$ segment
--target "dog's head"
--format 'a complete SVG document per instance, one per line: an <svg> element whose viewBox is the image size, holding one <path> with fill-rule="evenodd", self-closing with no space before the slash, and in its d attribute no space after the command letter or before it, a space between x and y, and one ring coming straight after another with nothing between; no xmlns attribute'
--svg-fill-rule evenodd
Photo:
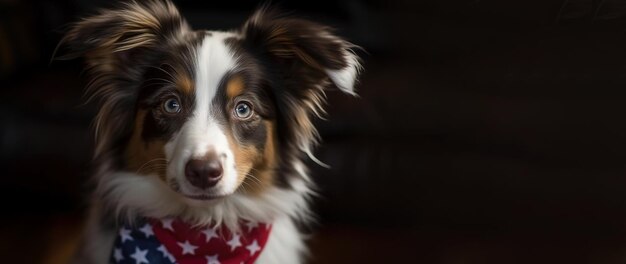
<svg viewBox="0 0 626 264"><path fill-rule="evenodd" d="M210 200L227 196L237 191L255 194L270 186L290 185L285 171L302 169L289 164L310 153L317 135L311 121L312 117L321 113L325 89L334 87L353 95L353 86L360 67L351 44L334 35L330 29L316 23L281 15L263 8L254 13L240 29L227 32L192 30L171 3L166 1L137 1L123 5L120 9L103 11L74 25L62 41L68 52L66 58L85 56L91 79L89 88L94 98L100 100L100 109L96 121L97 143L96 156L112 159L113 168L159 179L177 193L189 200Z"/></svg>

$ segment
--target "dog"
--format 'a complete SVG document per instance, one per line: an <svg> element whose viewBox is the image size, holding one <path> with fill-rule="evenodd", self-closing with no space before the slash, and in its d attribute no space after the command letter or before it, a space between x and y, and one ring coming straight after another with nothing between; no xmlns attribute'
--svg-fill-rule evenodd
<svg viewBox="0 0 626 264"><path fill-rule="evenodd" d="M99 110L94 122L96 143L95 154L94 190L83 240L73 263L147 263L154 253L136 245L127 251L118 246L140 239L161 239L165 232L182 229L196 234L195 238L159 248L163 256L176 263L228 263L295 264L305 262L306 248L298 225L311 221L309 203L314 185L304 164L307 158L317 161L311 152L319 138L312 121L324 114L325 92L333 88L355 96L354 86L361 71L360 59L353 50L357 47L334 34L332 29L314 22L289 16L266 6L259 7L240 28L229 31L192 30L172 2L165 0L123 2L118 8L103 10L72 25L61 41L62 59L84 58L90 82L87 88L88 99L98 101ZM206 239L210 244L222 238L232 253L243 250L243 255L228 259L215 254L185 262L206 246L196 245ZM255 228L262 231L245 241L242 237ZM202 231L213 230L216 234L197 236Z"/></svg>

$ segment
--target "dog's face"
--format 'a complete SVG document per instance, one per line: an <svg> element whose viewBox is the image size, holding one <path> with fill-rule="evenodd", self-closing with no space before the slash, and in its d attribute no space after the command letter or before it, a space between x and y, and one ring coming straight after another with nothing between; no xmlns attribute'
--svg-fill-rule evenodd
<svg viewBox="0 0 626 264"><path fill-rule="evenodd" d="M64 39L70 51L69 56L85 56L90 67L93 94L102 101L97 127L99 137L97 154L118 156L118 169L133 172L146 177L156 177L187 200L200 201L225 197L237 191L252 194L261 192L268 186L289 186L289 181L281 172L290 168L287 164L309 153L316 136L310 117L321 112L325 89L333 85L351 94L359 66L350 44L335 36L327 28L308 21L281 16L266 10L257 11L241 29L228 32L191 30L170 2L149 1L141 3L130 3L118 10L107 11L76 24Z"/></svg>
<svg viewBox="0 0 626 264"><path fill-rule="evenodd" d="M151 174L161 177L173 190L190 199L207 200L225 196L234 192L247 180L244 190L255 191L272 182L270 170L275 167L277 140L274 133L276 122L276 105L272 103L268 85L262 78L262 67L242 49L237 47L239 40L235 33L213 32L199 32L188 42L182 42L171 50L164 50L159 59L147 68L138 94L132 134L125 153L128 168L143 174ZM187 53L182 59L179 55Z"/></svg>

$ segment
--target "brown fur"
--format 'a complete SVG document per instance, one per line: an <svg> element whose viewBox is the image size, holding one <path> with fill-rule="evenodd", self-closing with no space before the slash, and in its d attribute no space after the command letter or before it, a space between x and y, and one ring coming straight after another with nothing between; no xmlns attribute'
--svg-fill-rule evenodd
<svg viewBox="0 0 626 264"><path fill-rule="evenodd" d="M155 140L146 142L141 135L143 128L143 121L147 113L146 110L138 110L136 117L133 132L128 144L126 152L126 160L128 169L136 172L141 175L145 175L155 173L162 179L165 180L166 170L166 160L164 152L164 147L166 143L162 140Z"/></svg>
<svg viewBox="0 0 626 264"><path fill-rule="evenodd" d="M227 96L231 99L243 93L244 88L244 84L243 79L239 76L234 76L229 80L227 84L226 89Z"/></svg>
<svg viewBox="0 0 626 264"><path fill-rule="evenodd" d="M177 89L183 93L188 95L192 93L193 93L194 87L194 83L192 79L186 74L179 74L179 71L176 71L175 76Z"/></svg>
<svg viewBox="0 0 626 264"><path fill-rule="evenodd" d="M259 194L273 183L273 179L275 175L274 169L277 163L277 153L273 129L274 121L263 121L262 125L266 126L267 136L263 152L254 146L242 145L234 139L233 135L227 134L229 144L235 156L235 164L239 178L237 183L242 186L241 190L246 193L253 195Z"/></svg>
<svg viewBox="0 0 626 264"><path fill-rule="evenodd" d="M277 165L278 158L277 153L276 139L274 135L274 129L275 123L272 121L263 121L266 128L267 133L263 156L263 161L258 165L263 169L259 168L260 173L256 177L263 182L270 183L274 183L275 173L274 169Z"/></svg>

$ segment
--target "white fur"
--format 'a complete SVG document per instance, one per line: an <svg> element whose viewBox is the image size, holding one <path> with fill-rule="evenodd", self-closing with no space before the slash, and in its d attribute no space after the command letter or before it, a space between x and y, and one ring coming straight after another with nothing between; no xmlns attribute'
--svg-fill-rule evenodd
<svg viewBox="0 0 626 264"><path fill-rule="evenodd" d="M165 145L165 154L168 161L167 176L168 181L173 179L180 187L181 193L188 196L196 196L207 195L220 196L232 194L238 187L237 181L238 177L233 152L230 148L223 128L216 120L211 105L222 80L227 73L235 68L236 60L224 41L228 37L233 37L234 33L212 31L205 36L198 50L195 65L196 70L195 97L195 107L190 118L176 135ZM222 179L213 187L208 190L199 189L191 185L184 177L185 164L192 158L198 158L204 156L210 151L214 151L222 161L224 170Z"/></svg>
<svg viewBox="0 0 626 264"><path fill-rule="evenodd" d="M269 264L292 263L301 263L303 258L302 254L306 249L302 236L291 219L284 217L274 221L273 227L264 250L261 253L255 264Z"/></svg>
<svg viewBox="0 0 626 264"><path fill-rule="evenodd" d="M332 81L340 90L344 92L352 95L356 95L356 92L354 90L354 85L356 81L358 75L361 70L361 66L359 62L358 58L351 50L346 50L344 56L348 64L345 68L337 70L326 70L326 72Z"/></svg>
<svg viewBox="0 0 626 264"><path fill-rule="evenodd" d="M198 203L190 203L179 194L175 192L156 177L146 176L123 172L117 172L100 181L98 191L113 208L118 216L133 219L138 215L157 218L176 216L180 217L186 221L200 225L205 225L214 222L225 224L229 229L238 229L238 219L244 219L258 222L271 223L274 219L282 217L289 217L301 220L307 218L309 213L307 200L311 193L304 179L294 179L292 185L298 188L291 190L271 187L263 193L252 197L242 193L235 193L220 200Z"/></svg>

